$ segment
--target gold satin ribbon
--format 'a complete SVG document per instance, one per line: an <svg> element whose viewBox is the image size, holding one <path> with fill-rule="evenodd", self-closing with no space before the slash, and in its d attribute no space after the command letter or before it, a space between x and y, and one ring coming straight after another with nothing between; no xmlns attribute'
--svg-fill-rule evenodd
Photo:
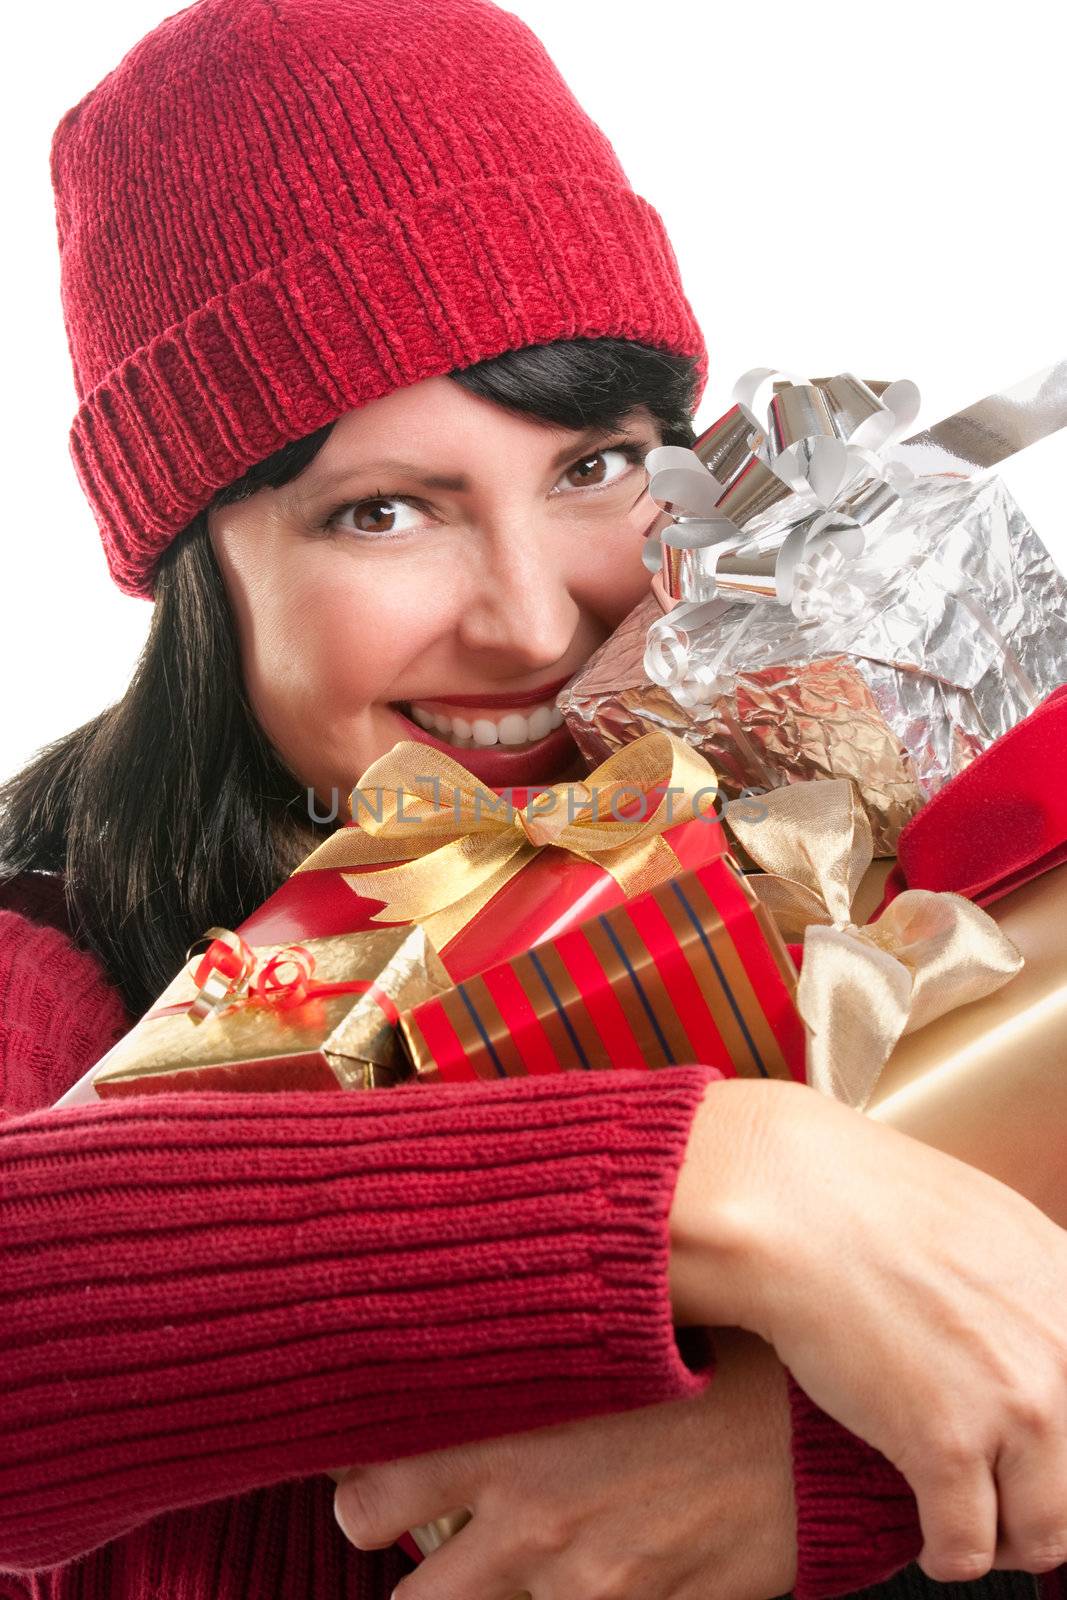
<svg viewBox="0 0 1067 1600"><path fill-rule="evenodd" d="M521 810L504 804L499 796L448 754L417 741L401 741L366 769L353 792L353 813L361 826L339 828L296 869L366 868L384 860L401 863L383 871L341 875L358 895L386 901L372 921L418 922L440 950L546 845L562 848L610 873L627 897L640 894L682 871L679 859L662 834L665 829L703 814L717 795L717 775L703 756L675 735L657 729L622 747L581 781L546 786ZM619 819L612 812L662 784L669 789L647 816ZM695 801L702 793L711 799L698 808Z"/></svg>
<svg viewBox="0 0 1067 1600"><path fill-rule="evenodd" d="M996 991L1023 967L1023 957L986 912L956 894L909 889L896 896L875 923L859 927L851 920L852 901L874 855L869 819L850 780L838 779L797 783L759 796L768 815L758 823L726 813L729 826L751 858L769 875L749 880L787 938L803 938L804 956L796 1003L808 1033L808 1083L856 1109L863 1110L897 1041L948 1011Z"/></svg>

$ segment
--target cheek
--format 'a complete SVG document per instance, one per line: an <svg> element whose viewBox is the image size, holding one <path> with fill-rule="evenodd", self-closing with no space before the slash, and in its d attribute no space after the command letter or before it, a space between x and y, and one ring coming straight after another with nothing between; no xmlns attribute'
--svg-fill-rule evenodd
<svg viewBox="0 0 1067 1600"><path fill-rule="evenodd" d="M344 560L343 554L333 561L310 563L285 587L259 593L245 674L260 705L278 714L299 715L314 710L318 721L331 712L347 718L375 702L393 698L396 681L445 626L449 609L448 586L441 574L431 583L399 561L361 564Z"/></svg>
<svg viewBox="0 0 1067 1600"><path fill-rule="evenodd" d="M597 547L595 560L590 562L584 575L586 604L612 629L618 626L634 607L647 596L652 575L645 567L641 558L644 541L640 531L631 532L624 530L620 537L604 542Z"/></svg>

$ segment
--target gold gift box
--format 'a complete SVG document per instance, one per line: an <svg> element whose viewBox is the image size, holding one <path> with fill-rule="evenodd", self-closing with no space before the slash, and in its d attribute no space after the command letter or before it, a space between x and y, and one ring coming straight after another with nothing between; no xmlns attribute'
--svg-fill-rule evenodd
<svg viewBox="0 0 1067 1600"><path fill-rule="evenodd" d="M396 1013L450 987L452 981L430 941L418 925L302 940L300 948L312 958L310 994L296 1006L238 996L235 1004L198 1020L187 1009L200 992L193 976L202 957L191 959L144 1018L100 1060L93 1076L93 1089L102 1099L161 1092L206 1091L346 1090L388 1086L406 1076L394 1023ZM257 972L290 946L252 946ZM316 986L354 985L349 992L317 994ZM386 1002L385 1006L366 987L372 983Z"/></svg>
<svg viewBox="0 0 1067 1600"><path fill-rule="evenodd" d="M1024 1195L1057 1223L1067 1228L1067 956L1063 928L1067 913L1067 868L1066 864L1040 876L986 908L1026 960L1022 970L994 994L950 1012L898 1042L876 1086L866 1113L987 1173ZM857 897L856 920L861 923L877 905L891 861L876 861L869 870Z"/></svg>

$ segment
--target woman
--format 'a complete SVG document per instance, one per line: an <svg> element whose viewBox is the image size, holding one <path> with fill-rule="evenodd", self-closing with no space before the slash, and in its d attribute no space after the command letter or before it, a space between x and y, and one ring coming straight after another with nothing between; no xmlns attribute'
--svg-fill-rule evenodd
<svg viewBox="0 0 1067 1600"><path fill-rule="evenodd" d="M705 1067L348 1096L212 1094L49 1112L50 1103L152 1002L203 927L245 917L331 827L312 818L399 737L435 737L500 787L565 778L573 757L529 704L575 671L642 593L643 456L656 442L688 442L707 363L665 234L525 27L484 1L201 0L158 26L61 123L52 148L65 310L80 402L71 447L119 587L157 601L143 659L124 701L43 753L6 788L1 857L10 880L0 928L6 1086L0 1152L9 1197L0 1565L49 1595L389 1595L501 1594L840 1594L903 1567L919 1549L914 1509L893 1459L921 1498L926 1570L943 1579L1014 1570L1022 1594L1060 1559L1065 1352L1051 1311L1067 1277L1060 1231L1003 1186L795 1086L721 1082ZM459 1504L473 1505L472 1524L416 1571L391 1542L401 1527ZM326 1472L361 1464L337 1495L359 1550L337 1531ZM733 1329L708 1348L670 1329L678 1324ZM832 1197L811 1175L838 1173Z"/></svg>

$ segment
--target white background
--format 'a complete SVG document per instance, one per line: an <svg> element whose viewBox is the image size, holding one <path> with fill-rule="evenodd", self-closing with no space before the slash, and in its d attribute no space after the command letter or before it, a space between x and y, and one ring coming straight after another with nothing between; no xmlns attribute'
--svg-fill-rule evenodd
<svg viewBox="0 0 1067 1600"><path fill-rule="evenodd" d="M609 136L632 183L663 215L713 363L697 429L725 410L736 375L758 363L812 373L850 369L867 376L916 379L928 423L1067 354L1064 320L1062 48L1049 0L1016 0L1010 5L937 0L723 3L697 0L512 0L510 7L538 33L580 101ZM150 0L51 0L8 17L3 117L6 215L3 553L0 562L0 776L122 695L146 633L151 605L122 595L109 581L96 528L68 456L67 434L76 403L61 314L48 148L56 121L145 33L179 7ZM1004 477L1062 565L1067 567L1067 502L1057 482L1067 471L1067 433L1004 468Z"/></svg>

